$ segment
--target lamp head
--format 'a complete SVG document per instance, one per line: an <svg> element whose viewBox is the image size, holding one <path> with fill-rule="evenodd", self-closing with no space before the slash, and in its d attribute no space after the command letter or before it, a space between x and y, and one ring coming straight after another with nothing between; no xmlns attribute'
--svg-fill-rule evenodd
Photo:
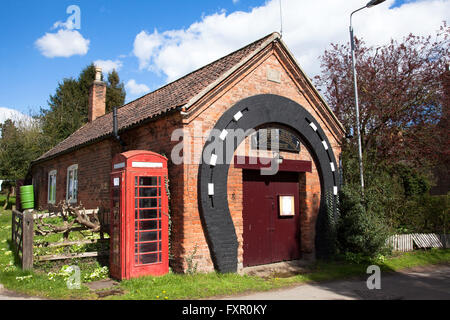
<svg viewBox="0 0 450 320"><path fill-rule="evenodd" d="M372 0L368 3L367 3L366 7L369 8L377 5L385 1L386 0Z"/></svg>

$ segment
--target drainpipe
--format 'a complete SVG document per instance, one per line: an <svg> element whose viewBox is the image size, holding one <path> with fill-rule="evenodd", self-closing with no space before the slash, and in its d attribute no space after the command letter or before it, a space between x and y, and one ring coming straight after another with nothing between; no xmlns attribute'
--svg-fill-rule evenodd
<svg viewBox="0 0 450 320"><path fill-rule="evenodd" d="M124 142L118 134L118 128L117 111L117 107L113 107L113 137L119 142L122 147L126 147L126 143Z"/></svg>

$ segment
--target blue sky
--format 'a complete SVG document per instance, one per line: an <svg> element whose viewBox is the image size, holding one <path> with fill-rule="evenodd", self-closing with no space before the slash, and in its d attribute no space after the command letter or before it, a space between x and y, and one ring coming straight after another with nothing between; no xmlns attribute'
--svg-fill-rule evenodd
<svg viewBox="0 0 450 320"><path fill-rule="evenodd" d="M279 31L279 0L207 0L196 1L92 0L88 1L62 0L21 1L2 0L0 15L0 71L0 114L5 108L17 110L23 113L38 112L40 107L46 107L49 95L54 93L59 81L66 77L76 77L82 68L94 61L108 62L119 68L120 79L127 85L127 102L152 90L273 31ZM330 42L346 42L348 38L348 13L367 2L356 0L283 0L284 39L302 66L311 77L318 73L320 68L317 58ZM382 43L391 37L400 37L412 32L428 34L450 16L450 0L397 1L388 0L384 3L361 14L361 18L355 19L355 29L372 43ZM70 15L65 12L70 5L77 5L81 11L80 28L58 26L54 28L56 22L66 22ZM71 37L55 53L57 34ZM415 15L422 21L428 21L419 27ZM385 26L391 21L389 28Z"/></svg>

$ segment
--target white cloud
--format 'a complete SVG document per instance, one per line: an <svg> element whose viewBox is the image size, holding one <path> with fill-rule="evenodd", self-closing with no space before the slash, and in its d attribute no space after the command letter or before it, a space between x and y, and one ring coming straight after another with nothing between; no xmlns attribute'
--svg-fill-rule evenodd
<svg viewBox="0 0 450 320"><path fill-rule="evenodd" d="M38 49L44 56L49 58L60 57L70 57L74 55L86 55L89 49L90 40L84 38L76 29L80 29L81 24L80 19L80 9L77 5L72 5L67 8L67 13L69 14L73 13L67 20L66 22L58 21L54 23L51 29L60 29L55 33L47 33L43 36L35 41L35 44Z"/></svg>
<svg viewBox="0 0 450 320"><path fill-rule="evenodd" d="M141 31L136 37L134 42L134 46L133 53L139 60L139 68L143 69L148 67L150 63L150 59L157 53L157 49L161 46L162 42L162 37L158 34L156 30L153 34L149 34L145 31Z"/></svg>
<svg viewBox="0 0 450 320"><path fill-rule="evenodd" d="M150 90L150 88L144 84L139 84L133 79L132 79L128 81L125 86L126 90L132 95L138 96L136 95L142 95L149 92Z"/></svg>
<svg viewBox="0 0 450 320"><path fill-rule="evenodd" d="M70 30L74 29L75 25L73 21L71 20L67 20L66 22L58 21L54 23L52 29L56 29L61 28Z"/></svg>
<svg viewBox="0 0 450 320"><path fill-rule="evenodd" d="M107 74L108 73L114 70L118 71L122 68L123 64L122 61L118 60L113 61L111 60L96 60L95 62L94 60L94 65L98 67L102 68L102 72Z"/></svg>
<svg viewBox="0 0 450 320"><path fill-rule="evenodd" d="M38 39L35 43L40 52L46 57L50 58L59 57L70 57L74 55L79 55L83 56L88 52L89 48L90 40L86 39L76 30L67 30L61 29L56 33L47 33L42 37Z"/></svg>
<svg viewBox="0 0 450 320"><path fill-rule="evenodd" d="M3 107L0 107L0 123L4 123L7 119L10 119L16 122L26 123L31 122L34 120L29 116L24 114L17 110Z"/></svg>
<svg viewBox="0 0 450 320"><path fill-rule="evenodd" d="M203 17L201 21L194 23L187 28L159 32L155 30L152 34L142 31L135 37L133 54L139 59L140 68L163 74L171 81L274 31L280 31L279 0L269 0L263 5L248 12L237 11L229 14L223 11ZM330 42L345 44L349 41L348 27L350 13L365 4L367 1L355 0L338 1L334 0L311 1L307 0L283 0L283 39L307 74L312 77L320 72L320 62L318 58L329 46ZM394 4L394 0L388 0L377 6L357 13L354 17L353 24L356 36L363 39L370 45L379 45L387 43L391 38L399 40L410 33L421 35L432 34L437 30L444 20L448 20L450 9L450 0L435 0L408 2L399 7L388 9Z"/></svg>

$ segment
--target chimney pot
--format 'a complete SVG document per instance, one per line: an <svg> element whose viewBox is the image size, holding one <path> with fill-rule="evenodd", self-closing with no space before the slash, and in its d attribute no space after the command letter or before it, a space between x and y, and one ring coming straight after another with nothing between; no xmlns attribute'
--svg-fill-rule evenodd
<svg viewBox="0 0 450 320"><path fill-rule="evenodd" d="M101 81L102 73L102 68L98 67L96 67L95 70L96 74L95 75L95 80L97 81Z"/></svg>

